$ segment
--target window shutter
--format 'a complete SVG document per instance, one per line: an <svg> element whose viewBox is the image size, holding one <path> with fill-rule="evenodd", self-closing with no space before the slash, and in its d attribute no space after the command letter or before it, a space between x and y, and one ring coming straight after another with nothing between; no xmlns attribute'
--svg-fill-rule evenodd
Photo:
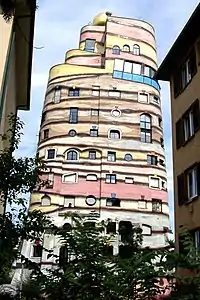
<svg viewBox="0 0 200 300"><path fill-rule="evenodd" d="M187 182L187 177L186 173L183 173L178 176L177 177L178 196L178 204L181 205L185 203L185 201L186 203L188 199Z"/></svg>
<svg viewBox="0 0 200 300"><path fill-rule="evenodd" d="M193 116L194 128L194 132L197 132L199 130L200 126L200 114L199 103L199 99L198 99L194 102L193 107Z"/></svg>
<svg viewBox="0 0 200 300"><path fill-rule="evenodd" d="M183 142L183 126L182 119L179 119L176 124L176 147L177 149L180 148Z"/></svg>
<svg viewBox="0 0 200 300"><path fill-rule="evenodd" d="M179 94L181 89L181 72L179 71L178 70L174 76L173 81L174 91L174 95L175 99Z"/></svg>
<svg viewBox="0 0 200 300"><path fill-rule="evenodd" d="M197 165L197 190L199 196L200 194L200 161Z"/></svg>
<svg viewBox="0 0 200 300"><path fill-rule="evenodd" d="M190 64L192 78L196 73L197 71L196 60L196 53L195 49L193 49L190 55Z"/></svg>

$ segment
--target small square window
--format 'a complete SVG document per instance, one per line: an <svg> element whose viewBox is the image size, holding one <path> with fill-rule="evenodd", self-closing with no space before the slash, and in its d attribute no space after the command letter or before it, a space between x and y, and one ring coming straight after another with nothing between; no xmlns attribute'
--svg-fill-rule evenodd
<svg viewBox="0 0 200 300"><path fill-rule="evenodd" d="M134 183L134 179L131 177L125 177L125 183L129 184L133 184Z"/></svg>
<svg viewBox="0 0 200 300"><path fill-rule="evenodd" d="M97 109L91 109L91 116L98 116L99 114L99 110Z"/></svg>
<svg viewBox="0 0 200 300"><path fill-rule="evenodd" d="M152 188L160 188L160 178L156 177L150 177L149 180L149 186Z"/></svg>
<svg viewBox="0 0 200 300"><path fill-rule="evenodd" d="M78 97L79 95L79 89L77 88L69 88L69 96L72 97Z"/></svg>
<svg viewBox="0 0 200 300"><path fill-rule="evenodd" d="M90 129L90 136L95 137L99 136L98 135L98 129Z"/></svg>
<svg viewBox="0 0 200 300"><path fill-rule="evenodd" d="M88 181L97 181L97 175L95 174L87 174L86 179Z"/></svg>
<svg viewBox="0 0 200 300"><path fill-rule="evenodd" d="M144 103L148 103L148 94L144 93L139 93L138 97L138 101Z"/></svg>
<svg viewBox="0 0 200 300"><path fill-rule="evenodd" d="M120 203L121 203L120 199L114 198L109 198L107 199L106 200L106 206L111 206L120 207Z"/></svg>
<svg viewBox="0 0 200 300"><path fill-rule="evenodd" d="M139 200L138 203L138 209L147 209L147 201L145 200Z"/></svg>
<svg viewBox="0 0 200 300"><path fill-rule="evenodd" d="M64 174L62 178L62 182L65 183L76 183L77 181L77 177L78 179L77 173L72 173L68 174Z"/></svg>
<svg viewBox="0 0 200 300"><path fill-rule="evenodd" d="M49 129L45 129L43 133L44 133L44 139L48 139L49 137Z"/></svg>
<svg viewBox="0 0 200 300"><path fill-rule="evenodd" d="M100 94L100 86L92 86L92 96L98 97Z"/></svg>
<svg viewBox="0 0 200 300"><path fill-rule="evenodd" d="M96 159L96 151L89 151L89 159Z"/></svg>
<svg viewBox="0 0 200 300"><path fill-rule="evenodd" d="M147 164L152 165L157 165L158 162L157 157L158 156L151 155L147 155Z"/></svg>
<svg viewBox="0 0 200 300"><path fill-rule="evenodd" d="M61 89L59 86L55 88L54 95L54 103L60 103L61 97Z"/></svg>
<svg viewBox="0 0 200 300"><path fill-rule="evenodd" d="M116 182L116 174L106 174L106 183L110 183L115 184Z"/></svg>
<svg viewBox="0 0 200 300"><path fill-rule="evenodd" d="M108 161L112 161L112 162L116 161L116 152L114 152L108 151L107 158Z"/></svg>
<svg viewBox="0 0 200 300"><path fill-rule="evenodd" d="M152 199L152 211L157 212L162 212L162 201L158 199Z"/></svg>
<svg viewBox="0 0 200 300"><path fill-rule="evenodd" d="M47 159L54 159L55 157L55 153L56 155L55 149L51 149L47 150Z"/></svg>

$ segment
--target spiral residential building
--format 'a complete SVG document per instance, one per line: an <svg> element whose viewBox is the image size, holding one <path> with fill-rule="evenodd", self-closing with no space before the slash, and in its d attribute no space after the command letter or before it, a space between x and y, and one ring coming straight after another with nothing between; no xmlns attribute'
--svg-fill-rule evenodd
<svg viewBox="0 0 200 300"><path fill-rule="evenodd" d="M153 27L145 21L113 16L109 13L103 13L96 16L92 22L81 29L79 45L78 49L67 50L64 63L51 67L42 116L38 149L39 156L44 158L47 164L48 170L43 177L49 179L50 183L48 187L32 194L31 199L30 210L39 209L53 217L56 225L63 225L66 221L63 217L66 212L74 211L100 219L111 219L106 232L116 233L116 239L113 243L113 253L117 253L120 242L120 237L117 233L120 226L128 226L132 223L142 227L144 239L144 246L158 248L166 246L166 234L169 230L169 219L167 185L160 96L160 87L158 83L153 77L157 67L157 60L155 34ZM37 251L37 243L32 248L26 247L26 254L35 257L42 256L42 261L47 264L51 262L42 254ZM45 247L49 247L58 251L56 238L48 236L44 240Z"/></svg>

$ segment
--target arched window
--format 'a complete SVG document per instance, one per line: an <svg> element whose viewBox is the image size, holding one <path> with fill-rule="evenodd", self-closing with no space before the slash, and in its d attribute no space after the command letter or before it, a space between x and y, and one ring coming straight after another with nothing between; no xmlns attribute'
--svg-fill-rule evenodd
<svg viewBox="0 0 200 300"><path fill-rule="evenodd" d="M151 116L147 114L142 114L140 117L140 136L141 142L150 143L151 143L152 132L151 123Z"/></svg>
<svg viewBox="0 0 200 300"><path fill-rule="evenodd" d="M120 139L120 131L118 130L110 130L109 133L109 139Z"/></svg>
<svg viewBox="0 0 200 300"><path fill-rule="evenodd" d="M73 150L71 150L67 152L67 160L78 160L78 155L77 151Z"/></svg>
<svg viewBox="0 0 200 300"><path fill-rule="evenodd" d="M133 54L136 55L140 55L140 46L136 44L133 46Z"/></svg>
<svg viewBox="0 0 200 300"><path fill-rule="evenodd" d="M123 47L123 51L126 52L130 52L130 46L128 45L124 45Z"/></svg>
<svg viewBox="0 0 200 300"><path fill-rule="evenodd" d="M41 201L41 205L44 206L50 206L51 204L51 199L48 195L44 195L43 197L42 195Z"/></svg>
<svg viewBox="0 0 200 300"><path fill-rule="evenodd" d="M112 53L118 55L120 54L120 47L116 45L114 47L113 45Z"/></svg>

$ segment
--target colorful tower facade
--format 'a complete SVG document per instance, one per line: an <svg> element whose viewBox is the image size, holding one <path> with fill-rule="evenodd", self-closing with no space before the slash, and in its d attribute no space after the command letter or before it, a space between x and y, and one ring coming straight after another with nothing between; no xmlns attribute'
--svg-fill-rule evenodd
<svg viewBox="0 0 200 300"><path fill-rule="evenodd" d="M152 78L157 68L157 60L155 34L153 27L146 22L127 18L116 17L109 13L103 13L96 16L91 24L84 26L81 30L80 35L79 48L67 51L64 63L52 67L50 71L42 116L38 149L39 156L45 159L48 169L44 176L50 182L48 187L32 194L31 199L30 210L38 209L51 215L57 225L62 225L65 221L63 217L66 212L73 211L99 219L111 219L106 233L112 232L116 234L116 243L113 244L115 253L120 242L117 232L120 226L127 226L131 223L143 227L144 246L158 248L166 246L166 233L169 229L169 219L167 185L160 96L160 87L157 81ZM51 247L55 243L51 240Z"/></svg>

